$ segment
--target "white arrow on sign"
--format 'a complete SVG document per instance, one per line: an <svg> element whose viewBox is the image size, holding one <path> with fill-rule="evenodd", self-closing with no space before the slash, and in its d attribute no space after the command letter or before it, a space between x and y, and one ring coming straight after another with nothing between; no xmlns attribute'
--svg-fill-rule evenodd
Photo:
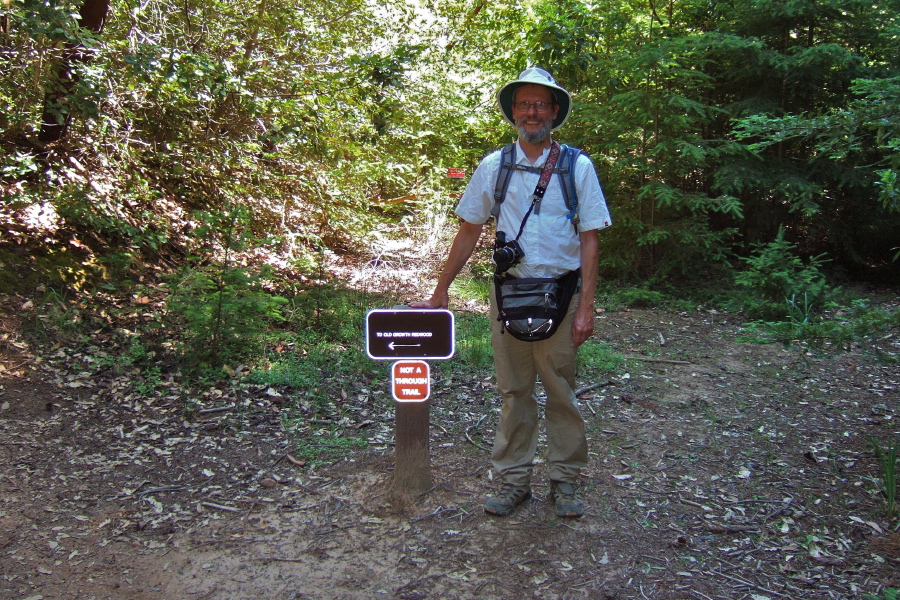
<svg viewBox="0 0 900 600"><path fill-rule="evenodd" d="M395 342L391 342L388 344L388 348L393 351L395 348L402 347L421 347L421 344L396 344Z"/></svg>

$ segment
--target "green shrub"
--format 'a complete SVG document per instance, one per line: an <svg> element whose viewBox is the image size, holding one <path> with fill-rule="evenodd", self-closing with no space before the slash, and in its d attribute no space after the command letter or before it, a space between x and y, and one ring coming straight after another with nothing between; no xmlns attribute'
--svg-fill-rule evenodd
<svg viewBox="0 0 900 600"><path fill-rule="evenodd" d="M578 373L582 376L598 376L603 374L614 373L620 370L626 362L624 356L612 350L608 345L589 339L579 348L576 363Z"/></svg>
<svg viewBox="0 0 900 600"><path fill-rule="evenodd" d="M900 311L891 312L877 307L872 307L868 300L858 298L848 306L830 304L826 305L828 318L814 311L806 296L800 301L792 297L786 304L786 318L774 321L759 320L744 325L744 333L738 341L757 343L781 343L787 345L798 343L801 347L822 350L831 348L848 352L855 343L864 343L883 333L900 326Z"/></svg>
<svg viewBox="0 0 900 600"><path fill-rule="evenodd" d="M326 341L308 342L298 337L294 348L303 348L281 353L262 368L253 371L250 376L250 381L254 383L289 388L296 391L321 392L325 390L328 378L355 377L378 366L359 349L361 340L351 349L340 344Z"/></svg>
<svg viewBox="0 0 900 600"><path fill-rule="evenodd" d="M798 255L796 245L784 239L784 232L782 228L774 241L759 247L752 257L741 258L749 265L746 270L738 272L735 276L735 283L748 290L748 295L743 298L743 309L751 318L768 319L780 319L789 315L784 302L803 298L807 306L811 307L822 302L828 291L825 278L819 268L826 262L822 255L811 257L806 265Z"/></svg>
<svg viewBox="0 0 900 600"><path fill-rule="evenodd" d="M665 295L657 291L644 288L631 288L620 291L616 296L621 303L628 307L637 308L651 308L661 306L665 301Z"/></svg>
<svg viewBox="0 0 900 600"><path fill-rule="evenodd" d="M870 437L869 440L880 466L880 478L878 482L880 492L884 495L887 505L887 519L893 519L895 512L897 488L896 470L898 459L898 451L900 447L897 440L891 439L889 443L886 447L882 447L876 439Z"/></svg>
<svg viewBox="0 0 900 600"><path fill-rule="evenodd" d="M320 430L320 435L313 435L293 433L292 437L293 453L294 457L305 462L314 467L333 462L353 453L368 448L368 441L365 435L352 435L343 433L330 435L326 430ZM287 424L286 430L292 431L290 424Z"/></svg>
<svg viewBox="0 0 900 600"><path fill-rule="evenodd" d="M454 298L454 302L464 303L468 300L473 300L485 304L489 303L493 280L492 274L488 273L470 277L461 277L456 279L451 286L451 293Z"/></svg>
<svg viewBox="0 0 900 600"><path fill-rule="evenodd" d="M250 214L245 208L237 207L217 214L201 212L195 215L201 225L191 233L192 249L188 264L169 280L173 290L167 305L179 342L188 367L217 366L234 357L243 355L261 347L270 322L283 320L281 309L287 300L264 289L261 282L272 275L272 269L265 265L255 269L239 264L235 259L236 253L259 241L249 232Z"/></svg>
<svg viewBox="0 0 900 600"><path fill-rule="evenodd" d="M282 320L281 308L287 301L260 288L259 281L267 275L266 269L261 269L255 274L246 269L230 265L220 264L208 266L191 266L184 269L172 280L173 292L167 304L170 314L178 318L174 324L180 333L182 351L190 365L218 365L231 358L243 355L261 347L269 322Z"/></svg>
<svg viewBox="0 0 900 600"><path fill-rule="evenodd" d="M368 309L365 296L354 290L338 285L327 283L298 289L288 295L288 302L284 312L294 331L300 332L305 341L317 343L324 340L348 344L358 344L363 338L363 326Z"/></svg>
<svg viewBox="0 0 900 600"><path fill-rule="evenodd" d="M491 367L493 360L493 351L491 341L491 324L489 316L481 314L473 314L457 313L455 321L456 326L455 341L456 351L455 358L467 366L478 368Z"/></svg>

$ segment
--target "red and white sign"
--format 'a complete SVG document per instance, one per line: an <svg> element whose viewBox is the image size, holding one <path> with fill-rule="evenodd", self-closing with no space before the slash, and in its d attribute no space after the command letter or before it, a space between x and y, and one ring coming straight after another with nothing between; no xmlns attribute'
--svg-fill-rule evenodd
<svg viewBox="0 0 900 600"><path fill-rule="evenodd" d="M448 168L447 173L447 177L452 178L466 178L465 168Z"/></svg>
<svg viewBox="0 0 900 600"><path fill-rule="evenodd" d="M403 360L393 363L391 371L391 386L393 398L398 402L424 402L430 397L430 368L427 362L414 360Z"/></svg>

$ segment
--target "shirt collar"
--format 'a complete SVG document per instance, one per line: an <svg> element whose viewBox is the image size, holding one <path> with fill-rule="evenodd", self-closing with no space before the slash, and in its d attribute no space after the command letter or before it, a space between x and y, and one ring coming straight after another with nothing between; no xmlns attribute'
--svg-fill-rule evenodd
<svg viewBox="0 0 900 600"><path fill-rule="evenodd" d="M543 166L549 155L550 147L544 148L541 155L536 162L532 166L520 144L518 138L515 143L516 145L516 164L525 164L530 166L539 167Z"/></svg>

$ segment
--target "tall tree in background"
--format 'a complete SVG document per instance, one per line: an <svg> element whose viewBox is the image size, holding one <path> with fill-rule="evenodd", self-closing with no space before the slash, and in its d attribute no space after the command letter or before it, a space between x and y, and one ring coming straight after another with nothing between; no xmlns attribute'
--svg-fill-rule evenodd
<svg viewBox="0 0 900 600"><path fill-rule="evenodd" d="M741 227L748 241L770 241L783 225L788 238L810 254L828 253L832 259L857 277L889 267L889 249L896 244L897 218L878 203L880 171L896 161L896 151L889 150L898 128L897 99L890 86L877 86L878 81L888 82L900 76L897 27L900 3L892 2L757 2L753 11L748 3L730 14L723 26L743 37L761 40L760 44L729 69L728 85L722 85L718 102L731 108L736 136L753 155L722 164L716 175L719 186L744 200L747 216Z"/></svg>
<svg viewBox="0 0 900 600"><path fill-rule="evenodd" d="M874 4L856 0L735 0L727 4L695 0L534 0L515 4L467 0L438 0L426 8L413 1L377 6L365 0L337 0L327 5L276 0L184 0L122 0L111 13L108 0L12 1L7 51L0 55L0 178L32 183L6 186L19 206L52 204L61 220L109 240L131 254L180 240L187 214L239 205L251 207L257 234L279 237L290 258L300 261L324 250L359 251L367 239L398 223L413 222L425 209L449 212L451 186L442 177L448 166L473 168L483 154L513 137L495 109L494 90L529 63L546 65L573 91L576 109L560 139L588 150L603 178L616 224L603 239L605 273L652 279L747 253L754 243L771 241L783 225L786 237L809 253L827 252L849 265L882 263L898 213L884 213L897 199L896 79L900 73L899 0ZM73 118L86 117L77 142L59 147L61 162L40 170L15 146L21 138L59 139ZM73 157L93 175L90 185L71 172Z"/></svg>
<svg viewBox="0 0 900 600"><path fill-rule="evenodd" d="M558 14L549 2L529 35L536 61L552 63L575 84L576 111L565 134L592 154L604 179L616 226L603 240L602 262L606 274L642 277L692 270L699 261L722 260L734 234L733 228L716 226L720 215L741 218L741 204L732 196L711 190L707 172L722 150L724 137L711 132L725 112L709 98L717 80L709 73L711 45L734 42L711 38L691 20L690 7L680 4L652 5L649 13L644 4L623 0L605 0L598 5L569 0ZM570 54L567 47L580 47L580 53Z"/></svg>
<svg viewBox="0 0 900 600"><path fill-rule="evenodd" d="M896 216L881 213L873 198L892 189L892 174L885 172L880 191L876 174L890 154L886 141L894 127L882 119L880 128L868 127L883 138L854 146L840 156L813 142L809 121L802 135L796 119L834 114L818 121L818 135L830 128L834 139L838 121L859 97L854 82L898 75L897 3L742 0L727 5L698 2L653 2L649 5L622 0L604 0L596 4L569 0L536 5L534 21L526 36L531 60L554 65L563 81L576 83L576 111L565 134L592 152L605 176L618 226L605 237L605 266L614 274L664 275L674 269L694 272L697 262L727 258L732 251L745 252L753 243L771 241L783 225L789 238L810 254L829 252L849 266L883 264L890 230L896 230Z"/></svg>
<svg viewBox="0 0 900 600"><path fill-rule="evenodd" d="M73 101L73 91L78 80L78 67L87 64L91 56L91 50L88 46L88 40L92 40L93 36L78 35L77 31L65 44L65 50L60 59L53 76L46 85L40 129L38 140L45 144L59 140L66 134L72 117ZM109 12L109 0L83 0L79 13L78 25L83 31L98 34L102 32Z"/></svg>
<svg viewBox="0 0 900 600"><path fill-rule="evenodd" d="M8 12L11 6L12 0L3 0L0 3L0 10L2 10L2 14L0 14L0 34L9 35L9 17Z"/></svg>

